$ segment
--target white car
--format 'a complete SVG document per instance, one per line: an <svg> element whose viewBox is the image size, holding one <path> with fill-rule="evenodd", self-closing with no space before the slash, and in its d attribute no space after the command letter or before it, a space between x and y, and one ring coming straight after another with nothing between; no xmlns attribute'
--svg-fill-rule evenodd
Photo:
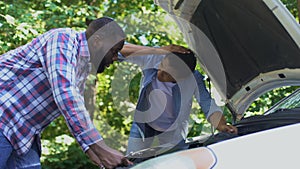
<svg viewBox="0 0 300 169"><path fill-rule="evenodd" d="M156 0L155 2L171 14L181 30L188 45L197 55L202 68L209 77L234 117L235 125L239 131L237 136L215 135L205 139L193 140L188 143L193 147L188 150L163 155L147 160L132 167L136 169L146 169L150 168L161 169L197 169L207 168L222 169L300 169L300 161L298 161L300 150L300 90L295 91L292 95L282 100L263 115L246 118L242 118L246 110L255 99L266 92L282 86L300 86L300 26L282 3L278 0ZM146 153L155 154L155 149L138 152L134 155Z"/></svg>
<svg viewBox="0 0 300 169"><path fill-rule="evenodd" d="M240 120L235 126L239 129L239 134L234 138L229 136L215 137L211 136L208 140L199 139L190 143L192 145L198 145L199 147L192 148L188 150L173 153L156 157L141 163L133 167L135 169L163 169L167 168L182 169L206 169L210 168L217 169L254 169L266 169L264 168L281 169L285 168L292 169L296 169L300 167L298 159L298 153L300 152L300 148L299 144L300 138L298 134L300 130L300 89L297 89L294 93L281 101L263 115L259 116L254 116ZM151 155L151 150L154 157L154 149L149 149L139 152L142 153L149 153L145 155ZM201 145L206 144L206 146Z"/></svg>

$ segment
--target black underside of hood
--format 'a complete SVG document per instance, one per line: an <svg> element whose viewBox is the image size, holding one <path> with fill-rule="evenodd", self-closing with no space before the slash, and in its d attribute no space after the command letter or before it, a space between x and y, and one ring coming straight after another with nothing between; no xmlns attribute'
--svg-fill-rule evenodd
<svg viewBox="0 0 300 169"><path fill-rule="evenodd" d="M300 50L291 37L284 28L271 11L262 0L202 0L190 21L190 22L203 31L213 44L219 55L224 68L226 79L227 88L226 97L230 98L246 84L261 73L264 73L285 68L289 68L291 69L300 67Z"/></svg>

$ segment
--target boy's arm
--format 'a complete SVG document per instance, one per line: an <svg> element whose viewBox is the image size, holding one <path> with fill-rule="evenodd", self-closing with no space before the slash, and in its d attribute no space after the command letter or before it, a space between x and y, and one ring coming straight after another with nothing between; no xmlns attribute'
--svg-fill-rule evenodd
<svg viewBox="0 0 300 169"><path fill-rule="evenodd" d="M207 118L208 121L218 130L224 132L233 133L237 134L237 128L231 125L227 124L226 120L219 106L217 106L214 99L212 99L210 95L205 86L203 79L204 77L199 73L201 72L196 71L195 73L194 71L194 76L197 83L197 88L195 92L195 96L204 113Z"/></svg>

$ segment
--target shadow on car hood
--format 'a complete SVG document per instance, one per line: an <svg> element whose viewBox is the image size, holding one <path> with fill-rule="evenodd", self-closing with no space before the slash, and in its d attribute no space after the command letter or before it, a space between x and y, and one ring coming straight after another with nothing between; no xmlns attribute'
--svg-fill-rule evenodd
<svg viewBox="0 0 300 169"><path fill-rule="evenodd" d="M279 0L156 0L156 3L170 13L182 32L186 41L191 49L196 53L202 68L207 74L223 99L234 114L242 114L255 99L265 92L280 86L291 85L299 85L300 79L299 72L300 74L300 29L299 25L294 18Z"/></svg>

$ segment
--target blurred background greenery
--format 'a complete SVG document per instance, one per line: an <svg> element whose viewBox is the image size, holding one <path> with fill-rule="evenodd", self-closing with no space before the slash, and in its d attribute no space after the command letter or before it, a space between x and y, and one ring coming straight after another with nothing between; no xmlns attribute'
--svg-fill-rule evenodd
<svg viewBox="0 0 300 169"><path fill-rule="evenodd" d="M127 42L137 44L149 46L161 46L171 44L175 44L187 46L175 23L161 8L154 4L152 0L41 0L2 0L0 3L0 55L10 50L29 42L38 35L53 28L66 27L70 27L78 31L86 29L86 25L89 21L102 16L108 16L114 18L122 27L127 35ZM126 145L132 118L133 111L137 100L141 75L140 70L134 65L123 63L114 63L102 74L98 74L97 77L89 76L88 86L94 85L95 78L97 82L96 89L96 110L90 113L95 125L105 139L106 143L110 146L123 152L126 150ZM43 132L42 137L43 152L42 153L42 167L46 169L71 169L97 168L87 158L69 132L63 118L61 117L56 120ZM267 93L252 104L248 110L248 114L260 114L273 103L294 90L294 88L280 88ZM191 116L189 137L197 136L204 133L210 133L210 126L206 121L198 105L194 103ZM297 0L281 0L296 18L299 21L297 6ZM228 110L224 109L225 114L229 122L231 118ZM124 84L122 89L116 91L118 84ZM197 69L204 73L198 65ZM125 92L125 96L120 95Z"/></svg>

